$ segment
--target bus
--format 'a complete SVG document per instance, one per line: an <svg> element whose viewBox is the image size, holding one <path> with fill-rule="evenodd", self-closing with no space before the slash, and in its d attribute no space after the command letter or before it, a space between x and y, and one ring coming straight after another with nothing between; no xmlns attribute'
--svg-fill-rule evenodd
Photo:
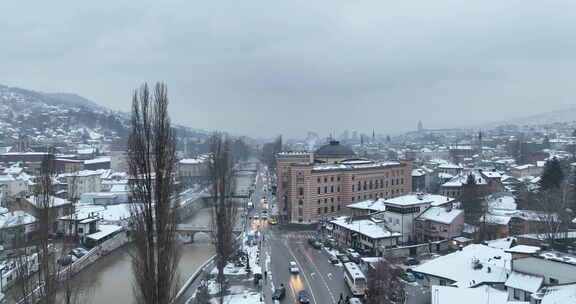
<svg viewBox="0 0 576 304"><path fill-rule="evenodd" d="M367 281L365 276L360 269L355 263L349 262L344 264L344 279L351 291L354 296L364 296L367 286Z"/></svg>

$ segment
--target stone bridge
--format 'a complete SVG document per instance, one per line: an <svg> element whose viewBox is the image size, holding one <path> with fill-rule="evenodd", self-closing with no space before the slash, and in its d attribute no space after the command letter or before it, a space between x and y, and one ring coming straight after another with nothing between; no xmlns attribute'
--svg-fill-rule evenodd
<svg viewBox="0 0 576 304"><path fill-rule="evenodd" d="M176 227L176 233L182 237L188 237L193 244L194 238L197 233L206 233L209 237L212 231L212 226L201 225L179 224ZM233 229L233 233L237 236L242 233L242 229L239 225Z"/></svg>

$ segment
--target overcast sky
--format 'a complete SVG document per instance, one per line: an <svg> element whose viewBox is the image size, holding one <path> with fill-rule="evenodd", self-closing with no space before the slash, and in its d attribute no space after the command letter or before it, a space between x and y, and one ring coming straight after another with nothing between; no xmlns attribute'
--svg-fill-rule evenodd
<svg viewBox="0 0 576 304"><path fill-rule="evenodd" d="M324 136L334 129L338 133L346 129L385 134L414 129L419 119L429 128L458 126L505 119L565 107L574 103L576 71L576 1L506 0L343 1L297 0L275 1L134 1L117 0L113 1L8 1L3 3L0 21L0 84L52 92L74 92L113 109L128 110L132 91L143 82L161 80L167 82L171 101L171 113L174 120L192 127L223 130L254 136L304 136L306 131L315 131Z"/></svg>

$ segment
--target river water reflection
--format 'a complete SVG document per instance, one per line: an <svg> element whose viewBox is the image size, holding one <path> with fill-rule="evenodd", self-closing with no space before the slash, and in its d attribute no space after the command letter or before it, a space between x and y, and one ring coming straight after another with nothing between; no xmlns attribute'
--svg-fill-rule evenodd
<svg viewBox="0 0 576 304"><path fill-rule="evenodd" d="M134 303L132 286L133 280L131 265L131 259L129 254L130 244L115 251L99 260L84 270L74 278L91 288L82 303L102 304L121 303ZM182 256L179 267L181 285L204 263L214 254L214 250L209 241L208 236L198 233L195 237L195 243L191 244L182 244ZM201 209L193 216L183 223L198 225L207 225L210 220L210 209Z"/></svg>

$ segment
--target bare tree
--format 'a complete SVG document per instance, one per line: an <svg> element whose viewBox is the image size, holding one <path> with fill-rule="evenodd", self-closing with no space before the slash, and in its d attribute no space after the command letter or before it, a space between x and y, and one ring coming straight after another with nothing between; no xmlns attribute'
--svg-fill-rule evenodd
<svg viewBox="0 0 576 304"><path fill-rule="evenodd" d="M54 207L54 193L53 180L55 176L55 171L54 156L51 154L47 154L42 163L40 175L37 178L37 183L34 192L34 202L37 211L38 227L38 237L36 249L38 257L38 280L41 287L38 289L39 299L39 303L46 304L51 304L55 303L56 292L57 288L57 263L50 237L50 234L53 229L53 224L58 216L57 211Z"/></svg>
<svg viewBox="0 0 576 304"><path fill-rule="evenodd" d="M128 148L131 195L130 212L133 230L131 234L135 246L131 253L133 271L135 279L134 286L136 303L165 304L170 303L174 300L178 286L177 266L180 259L180 254L176 242L176 204L172 197L176 158L175 153L175 133L168 114L168 101L166 84L157 83L154 88L154 92L150 93L146 84L133 94L132 111Z"/></svg>
<svg viewBox="0 0 576 304"><path fill-rule="evenodd" d="M211 159L209 165L213 201L211 226L212 224L212 238L215 245L216 253L216 267L218 272L216 279L219 285L220 304L224 302L225 284L224 269L228 261L234 252L234 244L233 229L236 222L237 208L232 199L232 195L234 190L233 164L230 151L230 140L224 135L215 132L210 139L211 149Z"/></svg>
<svg viewBox="0 0 576 304"><path fill-rule="evenodd" d="M402 269L391 263L390 258L381 258L379 261L368 266L367 277L368 281L366 294L367 304L392 304L403 303L406 296L404 288L404 285L401 280Z"/></svg>
<svg viewBox="0 0 576 304"><path fill-rule="evenodd" d="M538 231L549 246L560 249L565 244L563 243L567 238L568 227L574 215L573 211L570 207L570 195L568 183L564 182L559 188L554 188L542 191L536 197L536 205L538 208L538 227L532 227L532 230Z"/></svg>
<svg viewBox="0 0 576 304"><path fill-rule="evenodd" d="M37 178L34 190L34 202L37 211L36 216L38 221L36 238L28 239L23 235L17 243L17 254L13 261L16 275L15 284L20 303L62 303L69 304L80 303L81 288L77 281L72 279L74 265L68 266L70 271L63 271L64 269L57 261L57 256L67 255L69 248L65 243L55 247L50 237L50 233L54 230L54 224L59 214L54 205L53 188L52 182L55 176L53 156L49 154L42 162L41 173Z"/></svg>

